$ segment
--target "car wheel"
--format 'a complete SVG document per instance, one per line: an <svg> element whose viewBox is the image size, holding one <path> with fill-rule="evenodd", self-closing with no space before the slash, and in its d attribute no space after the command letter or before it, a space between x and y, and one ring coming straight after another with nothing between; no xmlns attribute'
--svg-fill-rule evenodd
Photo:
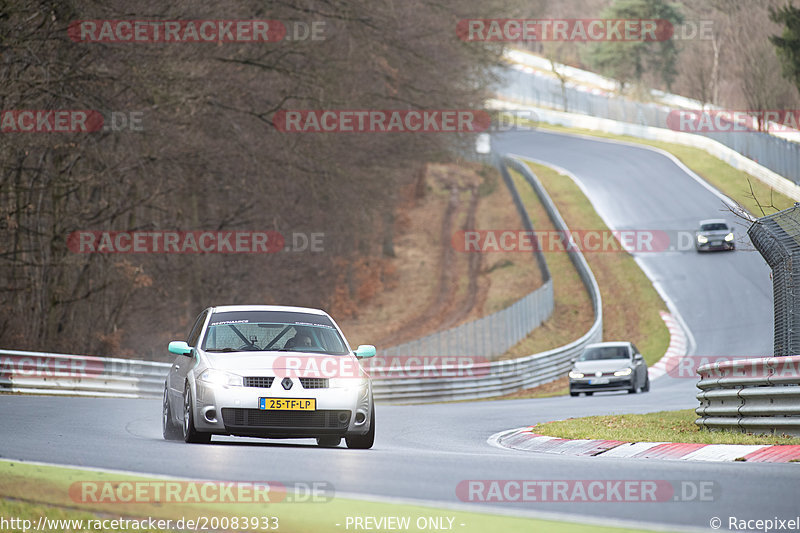
<svg viewBox="0 0 800 533"><path fill-rule="evenodd" d="M632 386L628 389L628 393L631 394L636 394L639 390L638 386L637 388L635 377L632 381Z"/></svg>
<svg viewBox="0 0 800 533"><path fill-rule="evenodd" d="M211 438L211 433L199 432L195 428L193 416L193 402L190 388L188 382L185 387L184 400L184 412L183 435L184 441L188 443L206 444L210 442Z"/></svg>
<svg viewBox="0 0 800 533"><path fill-rule="evenodd" d="M577 392L571 391L569 392L570 396L575 397L579 396L579 393Z"/></svg>
<svg viewBox="0 0 800 533"><path fill-rule="evenodd" d="M374 445L375 429L375 413L374 404L372 405L370 419L370 427L367 433L363 435L346 436L345 439L348 448L355 449L369 449Z"/></svg>
<svg viewBox="0 0 800 533"><path fill-rule="evenodd" d="M317 437L316 441L317 441L318 446L325 447L335 447L339 445L341 441L341 437L337 436L325 436L323 437Z"/></svg>
<svg viewBox="0 0 800 533"><path fill-rule="evenodd" d="M646 378L645 383L642 389L642 392L648 392L650 389L650 382L649 375L646 375Z"/></svg>
<svg viewBox="0 0 800 533"><path fill-rule="evenodd" d="M165 384L162 412L162 432L164 440L181 440L183 436L181 428L173 421L174 419L168 399L168 392Z"/></svg>
<svg viewBox="0 0 800 533"><path fill-rule="evenodd" d="M593 392L585 392L585 394L584 392L585 396L592 396L593 394Z"/></svg>

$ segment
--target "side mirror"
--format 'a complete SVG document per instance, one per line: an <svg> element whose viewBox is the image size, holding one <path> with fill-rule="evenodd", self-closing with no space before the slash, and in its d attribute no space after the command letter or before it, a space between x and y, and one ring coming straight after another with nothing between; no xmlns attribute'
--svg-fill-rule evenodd
<svg viewBox="0 0 800 533"><path fill-rule="evenodd" d="M570 363L573 364L575 364L577 362L577 358L574 357L570 359Z"/></svg>
<svg viewBox="0 0 800 533"><path fill-rule="evenodd" d="M171 341L168 348L169 352L173 353L173 354L189 356L191 355L193 349L184 341Z"/></svg>
<svg viewBox="0 0 800 533"><path fill-rule="evenodd" d="M642 354L638 353L637 353L635 354L634 355L634 360L637 361L642 361L643 359L643 358Z"/></svg>
<svg viewBox="0 0 800 533"><path fill-rule="evenodd" d="M357 349L356 349L354 353L357 358L362 359L373 357L376 355L376 351L375 346L371 345L359 345Z"/></svg>

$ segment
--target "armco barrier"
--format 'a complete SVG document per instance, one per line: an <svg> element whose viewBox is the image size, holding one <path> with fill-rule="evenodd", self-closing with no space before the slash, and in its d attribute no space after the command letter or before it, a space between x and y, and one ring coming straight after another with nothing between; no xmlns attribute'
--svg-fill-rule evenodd
<svg viewBox="0 0 800 533"><path fill-rule="evenodd" d="M382 378L373 380L374 398L379 401L405 403L486 398L509 393L549 382L565 374L571 366L571 359L579 355L587 344L600 341L602 333L602 309L600 292L593 275L580 251L575 249L567 252L591 297L595 315L593 325L580 339L552 350L515 359L481 363L473 367L471 377L437 378L417 378L403 377L407 370L390 368L374 369ZM0 350L0 391L27 393L126 397L160 397L163 392L163 384L170 364L125 359L30 352ZM505 157L504 163L521 174L534 189L557 230L569 233L569 229L539 181L526 165L514 157Z"/></svg>
<svg viewBox="0 0 800 533"><path fill-rule="evenodd" d="M133 398L159 396L163 393L163 384L171 364L155 362L115 358L21 351L0 350L0 392L5 391L24 393L128 397Z"/></svg>
<svg viewBox="0 0 800 533"><path fill-rule="evenodd" d="M695 421L698 426L711 430L725 429L751 433L767 433L800 436L800 356L788 356L721 361L701 366L697 371L700 377L697 387L702 391L696 395L701 405L695 410L699 418Z"/></svg>

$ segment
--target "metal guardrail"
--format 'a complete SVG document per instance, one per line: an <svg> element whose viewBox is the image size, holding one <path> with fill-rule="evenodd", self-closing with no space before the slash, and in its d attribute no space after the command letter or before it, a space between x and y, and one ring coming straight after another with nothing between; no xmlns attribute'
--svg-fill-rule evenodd
<svg viewBox="0 0 800 533"><path fill-rule="evenodd" d="M122 397L135 398L161 396L165 379L171 365L167 363L116 358L8 350L0 350L0 392L5 391L19 393L78 395Z"/></svg>
<svg viewBox="0 0 800 533"><path fill-rule="evenodd" d="M702 428L739 430L743 432L800 435L800 356L795 355L800 344L800 337L796 334L798 319L798 269L793 268L794 260L800 257L800 246L797 241L800 231L800 204L793 207L755 220L747 232L753 243L772 269L774 300L774 357L723 361L702 366L697 370L701 378L697 386L701 391L697 397L701 404L695 411L700 417L695 423Z"/></svg>
<svg viewBox="0 0 800 533"><path fill-rule="evenodd" d="M576 341L555 349L521 358L475 364L467 377L409 378L405 368L375 368L372 372L382 377L372 380L375 400L398 403L488 398L547 383L565 374L571 366L571 359L581 353L585 345L602 339L602 308L599 287L581 252L576 248L567 252L589 293L593 304L595 319L589 331ZM0 350L0 391L24 393L125 397L160 397L170 364L126 359L19 351ZM505 157L504 163L521 174L537 193L556 229L569 235L569 230L557 209L536 177L524 163L512 157ZM436 367L434 374L442 375L447 366ZM547 287L552 291L552 283L549 279Z"/></svg>
<svg viewBox="0 0 800 533"><path fill-rule="evenodd" d="M695 410L699 417L695 423L702 428L713 430L733 430L750 433L764 433L800 436L800 356L785 356L734 360L717 362L701 366L697 371L700 377L697 387L702 391L696 395L701 405Z"/></svg>
<svg viewBox="0 0 800 533"><path fill-rule="evenodd" d="M472 377L440 379L426 379L390 378L373 380L373 392L376 400L394 403L411 403L456 400L479 399L502 395L550 382L566 374L572 366L571 359L581 353L586 344L598 341L601 328L592 327L584 336L570 344L549 351L520 358L481 364L474 366Z"/></svg>
<svg viewBox="0 0 800 533"><path fill-rule="evenodd" d="M709 132L692 132L715 140L780 175L800 184L800 144L760 132L725 131ZM638 102L619 97L591 93L568 85L565 89L567 104L566 111L651 127L667 128L667 117L673 109L663 105ZM558 80L507 67L499 75L504 82L497 92L504 97L523 103L563 110L562 88Z"/></svg>

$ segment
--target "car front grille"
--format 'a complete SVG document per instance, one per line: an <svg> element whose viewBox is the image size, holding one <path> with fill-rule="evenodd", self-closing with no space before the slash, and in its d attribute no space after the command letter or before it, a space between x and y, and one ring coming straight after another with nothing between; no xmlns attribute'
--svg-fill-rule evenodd
<svg viewBox="0 0 800 533"><path fill-rule="evenodd" d="M329 382L328 378L299 378L301 384L304 389L323 389L329 387Z"/></svg>
<svg viewBox="0 0 800 533"><path fill-rule="evenodd" d="M238 408L222 408L223 421L226 427L298 428L347 429L350 419L350 411L344 410L289 411L278 411Z"/></svg>
<svg viewBox="0 0 800 533"><path fill-rule="evenodd" d="M273 377L244 377L244 386L247 387L270 388L275 378Z"/></svg>

